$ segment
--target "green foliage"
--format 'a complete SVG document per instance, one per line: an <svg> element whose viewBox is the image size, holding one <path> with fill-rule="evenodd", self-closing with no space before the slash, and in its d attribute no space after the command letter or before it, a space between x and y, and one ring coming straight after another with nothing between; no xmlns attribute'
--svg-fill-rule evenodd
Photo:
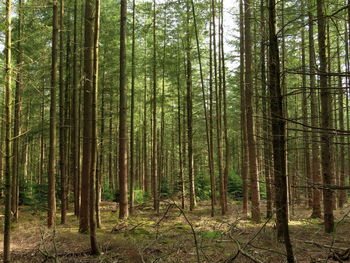
<svg viewBox="0 0 350 263"><path fill-rule="evenodd" d="M134 198L135 204L140 204L144 203L148 200L150 199L150 195L146 192L142 190L134 190Z"/></svg>
<svg viewBox="0 0 350 263"><path fill-rule="evenodd" d="M228 193L230 197L237 200L238 199L242 199L243 197L243 183L242 178L238 175L236 173L233 169L229 175L228 182Z"/></svg>
<svg viewBox="0 0 350 263"><path fill-rule="evenodd" d="M47 184L40 184L34 183L32 184L22 183L19 190L19 204L21 205L30 206L30 209L35 212L41 211L45 211L47 206L48 186Z"/></svg>
<svg viewBox="0 0 350 263"><path fill-rule="evenodd" d="M102 194L101 196L102 200L107 201L118 201L119 197L119 190L115 190L111 189L108 185L104 185L102 188Z"/></svg>
<svg viewBox="0 0 350 263"><path fill-rule="evenodd" d="M165 197L169 196L170 192L170 189L168 179L167 177L161 177L160 186L160 195L161 197Z"/></svg>
<svg viewBox="0 0 350 263"><path fill-rule="evenodd" d="M210 199L211 195L211 187L210 178L208 174L205 174L201 173L203 174L198 174L196 178L196 195L197 199L201 200L205 200Z"/></svg>

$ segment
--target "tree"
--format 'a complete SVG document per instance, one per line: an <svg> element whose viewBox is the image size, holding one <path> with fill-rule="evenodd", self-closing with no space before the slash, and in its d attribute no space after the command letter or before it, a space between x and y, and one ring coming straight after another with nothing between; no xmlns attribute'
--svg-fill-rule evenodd
<svg viewBox="0 0 350 263"><path fill-rule="evenodd" d="M186 96L187 118L187 142L188 152L187 150L188 158L188 169L189 177L190 211L194 209L196 205L195 194L195 181L194 176L193 143L192 118L192 76L191 53L191 48L190 25L189 21L190 11L190 7L187 1L187 8L186 15L187 13L186 24Z"/></svg>
<svg viewBox="0 0 350 263"><path fill-rule="evenodd" d="M317 131L318 123L318 114L316 86L316 79L315 77L316 63L314 45L313 23L314 19L311 10L308 11L309 35L309 57L310 79L310 92L311 110L311 114L312 138L313 141L316 141L318 137L318 129ZM317 185L321 183L320 173L319 152L319 146L313 142L312 147L312 178L313 184ZM321 194L319 189L314 189L313 192L312 213L311 217L317 218L321 218Z"/></svg>
<svg viewBox="0 0 350 263"><path fill-rule="evenodd" d="M135 100L135 17L136 7L135 0L133 0L133 4L132 7L133 11L132 16L132 57L131 61L132 65L131 74L131 98L130 117L131 121L130 126L130 214L134 213L133 212L134 200L135 197L134 194L134 186L135 178L134 169L135 171L134 162L134 122Z"/></svg>
<svg viewBox="0 0 350 263"><path fill-rule="evenodd" d="M284 241L287 253L288 262L294 262L294 258L292 246L289 235L288 218L287 184L286 170L285 139L285 123L283 109L283 100L280 79L280 63L278 43L276 23L276 4L275 0L269 0L269 79L270 103L271 117L272 135L273 147L275 186L275 199L277 223L277 238Z"/></svg>
<svg viewBox="0 0 350 263"><path fill-rule="evenodd" d="M245 34L244 32L245 40L245 96L246 118L247 137L248 149L249 170L250 180L250 184L252 207L252 218L256 221L260 221L260 207L259 205L260 201L259 190L258 177L256 163L256 151L254 135L253 130L253 121L252 98L253 94L252 63L252 54L251 31L251 4L250 0L245 0L244 10L244 14Z"/></svg>
<svg viewBox="0 0 350 263"><path fill-rule="evenodd" d="M56 170L55 166L56 150L55 151L56 145L56 95L57 75L57 71L58 35L58 0L53 0L53 6L52 29L52 48L51 71L50 108L50 127L49 146L48 169L48 227L52 227L55 223L56 219L56 205L55 176Z"/></svg>
<svg viewBox="0 0 350 263"><path fill-rule="evenodd" d="M120 5L120 22L120 63L119 96L119 189L120 193L119 208L119 218L128 218L128 190L127 183L128 171L127 160L128 156L127 143L127 128L126 124L127 120L126 80L126 30L127 8L127 4L126 0L121 0Z"/></svg>
<svg viewBox="0 0 350 263"><path fill-rule="evenodd" d="M158 185L158 176L157 172L158 168L157 157L157 149L158 145L157 140L157 55L156 48L157 50L156 41L156 0L153 0L153 58L152 81L153 85L152 110L152 151L151 170L151 174L153 201L153 206L155 211L159 212L159 206Z"/></svg>
<svg viewBox="0 0 350 263"><path fill-rule="evenodd" d="M319 68L320 75L321 103L321 126L323 130L321 132L321 163L323 175L323 182L324 186L323 193L324 217L325 225L325 231L328 233L334 231L333 199L333 190L329 188L332 184L333 177L332 172L332 152L331 148L332 140L329 130L332 129L331 112L332 109L331 104L331 96L330 91L328 88L327 63L326 48L326 24L324 10L324 0L317 0L317 16L318 34L319 56L320 63Z"/></svg>
<svg viewBox="0 0 350 263"><path fill-rule="evenodd" d="M19 159L20 155L19 152L19 148L20 138L19 138L21 127L21 97L23 81L22 70L23 62L22 39L22 22L23 18L22 11L22 0L19 0L18 5L18 30L17 53L17 63L16 86L15 90L14 111L13 139L13 148L12 152L13 156L12 163L12 200L11 209L14 216L14 220L17 221L18 219L19 192L20 179L19 172Z"/></svg>
<svg viewBox="0 0 350 263"><path fill-rule="evenodd" d="M5 211L4 234L4 241L3 260L5 263L9 263L11 260L10 256L11 248L10 250L11 230L11 198L12 194L11 183L11 177L10 162L11 154L10 149L11 145L10 143L11 139L10 135L11 123L11 113L10 109L11 105L11 96L12 74L12 60L11 51L12 47L11 28L12 25L11 20L11 12L12 2L11 0L7 0L6 3L5 34L5 121L5 164L4 168L5 184Z"/></svg>

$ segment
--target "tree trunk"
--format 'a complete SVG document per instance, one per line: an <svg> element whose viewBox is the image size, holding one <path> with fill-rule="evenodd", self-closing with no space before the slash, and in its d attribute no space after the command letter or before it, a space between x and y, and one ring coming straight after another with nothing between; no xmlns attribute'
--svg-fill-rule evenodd
<svg viewBox="0 0 350 263"><path fill-rule="evenodd" d="M60 31L59 42L59 150L60 168L61 204L61 224L65 224L66 218L66 180L67 176L66 149L66 139L67 137L65 125L65 110L66 112L65 106L64 85L69 83L64 83L64 30L64 0L60 0L60 26L59 33Z"/></svg>
<svg viewBox="0 0 350 263"><path fill-rule="evenodd" d="M5 100L5 118L4 122L5 126L5 150L4 148L5 158L4 172L5 182L5 209L4 232L4 241L3 260L5 263L9 263L11 260L10 255L11 251L10 247L11 237L10 239L11 231L11 194L12 196L11 181L10 161L11 155L10 151L11 143L10 133L11 125L11 112L10 108L11 102L12 69L12 60L11 51L12 47L11 30L11 9L12 1L8 0L6 2L5 34Z"/></svg>
<svg viewBox="0 0 350 263"><path fill-rule="evenodd" d="M248 197L249 193L248 188L248 181L249 167L248 160L249 158L248 153L248 149L246 121L246 117L245 94L245 50L244 21L243 0L240 0L240 106L241 114L240 112L241 131L242 153L241 157L242 163L241 175L243 183L243 214L246 216L248 212Z"/></svg>
<svg viewBox="0 0 350 263"><path fill-rule="evenodd" d="M302 41L301 43L302 47L301 46L302 54L302 69L303 73L302 78L302 109L303 125L304 123L303 130L304 152L304 157L303 161L304 167L304 173L305 171L307 185L311 185L312 181L312 167L310 162L309 139L309 131L307 127L308 125L308 105L306 87L306 65L305 42L305 31L303 26L301 33L301 37ZM312 207L312 189L308 187L307 192L307 201L308 207Z"/></svg>
<svg viewBox="0 0 350 263"><path fill-rule="evenodd" d="M256 148L254 136L253 120L253 116L252 101L253 93L252 86L253 88L252 69L252 54L251 31L251 5L250 0L245 0L245 10L244 14L245 32L245 95L246 117L247 139L248 144L249 164L250 184L252 207L252 219L256 221L260 221L260 197L258 179L256 159Z"/></svg>
<svg viewBox="0 0 350 263"><path fill-rule="evenodd" d="M153 83L153 87L152 120L152 148L151 179L152 183L153 205L154 209L158 214L159 210L158 184L158 178L157 171L158 167L157 160L157 149L158 145L157 140L157 72L156 41L156 0L153 0L153 74L152 79Z"/></svg>
<svg viewBox="0 0 350 263"><path fill-rule="evenodd" d="M127 114L127 102L126 95L127 97L126 84L127 86L126 77L126 46L127 8L127 4L126 0L121 0L120 6L121 10L120 17L121 17L120 30L120 83L119 100L120 98L119 107L119 188L120 192L119 209L119 218L128 218L128 190L127 186L128 174L127 157L128 153L127 144L127 128L126 124Z"/></svg>
<svg viewBox="0 0 350 263"><path fill-rule="evenodd" d="M285 138L285 123L283 109L283 100L280 79L280 63L278 43L276 23L276 4L275 0L269 0L269 79L270 102L272 125L273 152L274 160L274 168L276 199L277 235L278 239L284 241L287 254L287 259L289 263L294 262L293 250L289 235L288 218L287 182L286 171Z"/></svg>
<svg viewBox="0 0 350 263"><path fill-rule="evenodd" d="M19 146L20 140L19 138L21 126L21 95L23 82L21 69L23 64L22 43L22 15L22 0L19 0L18 5L18 38L17 49L18 53L17 58L17 68L16 81L14 113L13 139L13 148L12 153L13 157L12 162L12 201L11 208L15 222L17 222L18 218L19 189L21 182L19 176L19 164L18 166L19 158Z"/></svg>
<svg viewBox="0 0 350 263"><path fill-rule="evenodd" d="M79 194L80 190L79 159L79 149L78 151L79 143L79 108L78 91L79 87L78 80L78 70L77 65L78 55L77 26L77 15L78 11L77 2L79 0L74 0L74 11L73 46L73 84L71 102L71 157L71 171L70 171L74 186L74 213L77 217L79 215L80 203L80 198Z"/></svg>
<svg viewBox="0 0 350 263"><path fill-rule="evenodd" d="M332 129L331 112L331 96L327 81L328 80L327 73L326 41L326 30L324 8L324 0L317 0L318 41L319 47L319 53L320 65L319 70L320 74L321 104L321 126L323 130L321 132L321 162L322 168L324 189L323 190L324 217L325 225L325 231L329 233L334 231L333 201L333 190L329 189L329 186L332 185L333 178L332 171L332 152L331 150L332 138L329 130Z"/></svg>
<svg viewBox="0 0 350 263"><path fill-rule="evenodd" d="M135 100L135 11L136 13L135 6L135 0L133 0L132 11L133 9L132 18L132 49L131 68L132 66L131 73L131 99L130 116L131 120L130 127L130 214L133 214L135 196L134 195L135 172L134 159L134 122Z"/></svg>
<svg viewBox="0 0 350 263"><path fill-rule="evenodd" d="M316 63L314 45L313 22L314 18L310 9L308 13L309 27L309 57L310 79L310 91L311 111L311 115L312 137L312 141L315 142L318 140L318 131L317 127L319 126L318 119L318 113L317 104L318 100L316 88L316 81L315 77ZM312 182L316 185L321 183L320 171L319 154L319 147L317 143L312 143ZM321 193L319 189L313 189L312 213L311 217L316 218L321 218Z"/></svg>
<svg viewBox="0 0 350 263"><path fill-rule="evenodd" d="M345 184L345 158L344 135L340 135L339 148L340 146L339 153L339 157L340 167L339 174L340 172L339 179L339 186L344 188ZM338 87L339 91L338 95L339 115L339 128L340 130L344 130L344 100L343 95L344 91L343 90L342 77L340 76L338 78ZM344 205L346 200L346 194L345 190L339 190L339 196L338 200L339 204L339 208L343 208ZM339 74L341 74L341 62L340 55L339 35L337 38L337 50L338 70Z"/></svg>
<svg viewBox="0 0 350 263"><path fill-rule="evenodd" d="M58 4L57 0L53 0L53 4L52 37L52 53L51 76L50 107L50 126L49 145L48 168L48 228L52 227L55 223L56 219L56 205L55 176L56 170L55 166L56 154L56 98L57 67L57 55L58 33Z"/></svg>
<svg viewBox="0 0 350 263"><path fill-rule="evenodd" d="M188 153L188 163L189 183L190 205L190 211L193 211L196 205L195 194L194 170L193 150L193 142L192 119L192 76L191 53L191 44L189 18L189 5L187 2L187 10L186 39L187 43L186 50L186 82L187 92L186 96L187 110L187 127L188 145L187 143L188 150L187 155Z"/></svg>

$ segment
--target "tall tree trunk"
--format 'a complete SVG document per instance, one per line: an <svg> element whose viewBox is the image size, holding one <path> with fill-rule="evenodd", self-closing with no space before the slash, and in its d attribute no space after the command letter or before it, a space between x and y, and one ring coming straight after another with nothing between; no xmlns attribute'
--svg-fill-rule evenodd
<svg viewBox="0 0 350 263"><path fill-rule="evenodd" d="M65 224L66 218L66 180L67 176L66 149L66 141L67 135L66 137L65 118L65 110L66 112L65 106L64 93L65 95L64 89L64 85L69 83L64 83L64 22L64 0L60 0L60 26L59 33L60 31L59 44L59 149L60 167L61 205L61 224Z"/></svg>
<svg viewBox="0 0 350 263"><path fill-rule="evenodd" d="M159 210L158 182L157 167L158 167L157 160L157 102L157 72L156 39L156 0L153 0L153 71L152 75L153 87L153 92L152 122L153 120L152 127L152 153L151 174L152 172L151 179L152 183L153 205L154 209L158 214Z"/></svg>
<svg viewBox="0 0 350 263"><path fill-rule="evenodd" d="M317 13L319 54L320 64L319 70L320 74L321 104L321 126L323 130L321 132L321 161L323 176L323 182L324 186L323 193L324 215L325 227L325 231L329 233L334 231L333 199L333 191L329 188L332 184L333 177L332 172L332 153L331 149L332 139L329 130L332 129L331 112L331 96L327 81L328 80L327 73L326 41L326 21L324 9L324 0L317 0Z"/></svg>
<svg viewBox="0 0 350 263"><path fill-rule="evenodd" d="M127 4L126 0L121 0L120 5L121 11L120 16L121 20L120 27L120 83L119 100L120 98L119 107L119 188L120 192L119 209L119 218L128 218L128 190L127 186L128 174L127 157L128 153L127 140L127 128L126 124L127 118L127 102L126 95L127 97L126 84L127 86L126 77L126 44L127 10Z"/></svg>
<svg viewBox="0 0 350 263"><path fill-rule="evenodd" d="M263 143L264 150L263 152L264 166L264 170L266 189L266 202L267 200L266 209L266 217L268 218L272 216L272 193L271 170L271 160L272 158L270 150L270 133L269 121L270 117L268 113L268 96L266 78L266 61L265 57L266 53L266 25L265 21L266 17L265 10L265 6L266 0L261 0L260 3L261 25L261 29L262 33L260 54L261 66L261 77L262 99L263 127L264 138Z"/></svg>
<svg viewBox="0 0 350 263"><path fill-rule="evenodd" d="M226 75L225 58L224 47L224 26L223 28L224 20L224 3L225 2L221 1L221 12L220 35L220 47L221 51L222 69L222 83L223 105L223 125L224 133L225 155L225 162L223 178L224 178L224 201L225 213L226 213L228 209L227 204L228 206L228 179L229 175L230 153L230 146L228 133L227 108L227 98Z"/></svg>
<svg viewBox="0 0 350 263"><path fill-rule="evenodd" d="M134 195L135 174L134 157L134 122L135 100L135 11L136 13L135 6L135 0L133 0L133 3L132 7L133 11L132 16L132 55L131 68L132 66L131 73L131 99L130 116L131 120L130 127L130 214L133 214L135 196Z"/></svg>
<svg viewBox="0 0 350 263"><path fill-rule="evenodd" d="M344 188L345 184L345 158L344 135L340 135L339 148L340 146L339 153L340 165L339 186ZM344 98L343 94L344 94L342 81L342 77L338 75L338 87L339 91L338 95L339 113L339 128L340 130L344 130ZM339 190L339 198L338 200L339 204L339 208L343 208L344 204L346 200L346 194L345 190ZM338 73L341 74L341 65L340 52L339 35L337 38L337 51L338 69Z"/></svg>
<svg viewBox="0 0 350 263"><path fill-rule="evenodd" d="M77 217L79 215L80 203L80 194L79 196L80 188L79 162L79 149L78 151L79 143L79 108L78 91L79 87L78 80L78 70L77 66L78 54L77 26L77 18L78 8L77 4L78 0L74 0L74 11L73 42L73 84L71 102L71 157L71 171L70 171L74 186L74 213Z"/></svg>
<svg viewBox="0 0 350 263"><path fill-rule="evenodd" d="M206 98L205 91L204 80L202 64L202 60L200 48L200 45L198 29L196 15L194 2L195 1L191 0L192 13L196 39L196 43L200 73L201 87L202 94L202 98L204 113L206 129L206 134L208 153L208 165L211 183L211 216L214 216L214 208L215 210L214 201L215 199L213 193L215 188L214 181L215 181L214 177L213 160L211 152L210 144L209 125L208 114Z"/></svg>
<svg viewBox="0 0 350 263"><path fill-rule="evenodd" d="M12 162L12 201L11 208L15 222L18 220L18 214L19 192L19 188L21 182L19 176L19 164L18 166L19 158L19 138L21 126L21 104L22 80L23 82L22 75L23 56L22 51L22 18L23 20L22 11L22 0L19 0L18 5L18 38L17 49L18 53L17 58L17 63L16 86L15 92L14 111L14 115L13 138L13 148L12 153L13 157Z"/></svg>
<svg viewBox="0 0 350 263"><path fill-rule="evenodd" d="M252 86L253 88L252 69L252 54L251 31L251 10L252 8L250 0L245 0L245 10L244 14L245 32L245 95L246 117L247 137L248 145L249 163L250 185L251 192L252 210L252 219L256 221L260 221L260 202L259 189L256 159L256 148L254 136L253 120L253 116L252 101L253 93Z"/></svg>
<svg viewBox="0 0 350 263"><path fill-rule="evenodd" d="M280 79L280 65L276 21L276 4L275 0L269 0L269 78L270 102L272 125L272 130L274 165L276 200L277 232L278 239L283 240L285 244L287 255L287 259L289 263L294 262L293 250L289 234L288 219L288 211L287 188L285 142L285 123L283 109L283 100Z"/></svg>
<svg viewBox="0 0 350 263"><path fill-rule="evenodd" d="M100 20L100 0L95 0L94 42L94 49L93 72L93 80L92 103L92 123L91 158L90 199L90 233L91 243L96 243L96 232L95 228L100 226L99 207L99 198L100 178L100 174L97 170L98 165L97 158L98 154L97 149L98 148L97 143L98 138L97 129L97 119L99 79L99 42Z"/></svg>
<svg viewBox="0 0 350 263"><path fill-rule="evenodd" d="M143 189L148 195L149 191L149 185L148 160L148 156L147 131L148 124L147 119L147 67L148 66L144 65L144 86L143 107L143 183L144 189ZM147 57L147 41L145 41L145 57Z"/></svg>
<svg viewBox="0 0 350 263"><path fill-rule="evenodd" d="M190 207L190 211L194 210L196 205L195 192L194 172L193 147L193 142L192 119L192 76L191 53L191 46L190 27L189 18L190 8L187 2L187 7L186 38L186 79L187 95L186 93L187 113L187 127L188 145L187 143L188 150L187 155L188 153L188 165L189 181Z"/></svg>
<svg viewBox="0 0 350 263"><path fill-rule="evenodd" d="M241 157L242 161L242 169L241 169L243 185L243 214L246 216L248 212L248 197L249 193L248 188L248 182L249 166L248 162L249 158L248 153L248 149L246 121L246 117L245 94L245 50L244 21L243 0L240 0L240 60L240 104L241 114L240 118L241 126L241 131L242 153Z"/></svg>
<svg viewBox="0 0 350 263"><path fill-rule="evenodd" d="M179 54L179 49L178 47L177 54L177 104L178 108L177 109L178 129L178 147L179 167L179 178L178 176L180 186L181 196L181 205L182 209L185 209L185 187L183 169L183 165L182 146L183 144L182 139L182 135L181 114L181 89L180 78L180 74L179 67L180 69Z"/></svg>
<svg viewBox="0 0 350 263"><path fill-rule="evenodd" d="M11 96L12 74L12 60L11 51L12 47L11 30L11 11L12 1L8 0L6 2L5 34L5 118L4 122L5 126L5 150L4 148L5 158L4 172L5 182L5 210L4 233L4 241L3 260L5 263L9 263L11 261L10 254L11 250L10 248L11 220L11 199L12 191L11 187L10 154L11 140L10 136L11 122Z"/></svg>
<svg viewBox="0 0 350 263"><path fill-rule="evenodd" d="M306 65L305 42L305 31L303 26L301 33L301 37L302 63L302 72L303 70L302 79L302 105L303 129L304 154L303 157L304 170L306 177L307 185L310 185L312 182L312 168L310 160L309 142L309 138L308 119L308 105L306 87ZM307 199L308 207L312 207L312 189L308 187L307 194Z"/></svg>
<svg viewBox="0 0 350 263"><path fill-rule="evenodd" d="M211 162L210 164L212 172L211 181L211 196L213 205L212 206L212 216L214 215L214 211L216 202L216 184L214 166L214 147L213 136L214 138L213 129L213 108L214 110L213 101L213 54L212 50L213 36L212 32L213 30L213 25L212 20L209 26L210 27L209 32L209 154L211 157Z"/></svg>
<svg viewBox="0 0 350 263"><path fill-rule="evenodd" d="M56 102L57 68L57 56L58 32L58 0L53 0L53 4L52 37L52 53L51 76L50 107L50 125L49 146L48 169L48 228L52 227L55 223L56 219L56 204L55 177L56 169L55 165L56 155Z"/></svg>
<svg viewBox="0 0 350 263"><path fill-rule="evenodd" d="M318 117L318 113L317 104L318 100L316 88L316 80L315 76L316 64L314 44L313 24L314 19L312 13L310 5L309 8L308 14L309 26L309 57L310 79L310 89L311 113L311 117L312 135L311 133L313 143L312 144L312 182L315 186L321 184L320 168L319 157L319 147L317 143L315 143L318 139L318 132L317 127L319 126ZM313 191L312 213L311 217L316 218L321 218L321 194L320 190L315 188Z"/></svg>

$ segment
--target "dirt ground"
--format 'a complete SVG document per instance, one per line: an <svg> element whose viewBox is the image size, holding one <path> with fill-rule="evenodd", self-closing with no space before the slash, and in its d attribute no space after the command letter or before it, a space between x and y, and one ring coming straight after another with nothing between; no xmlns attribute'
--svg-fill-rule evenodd
<svg viewBox="0 0 350 263"><path fill-rule="evenodd" d="M155 214L150 204L141 205L137 207L135 214L126 221L118 220L116 203L105 202L101 203L101 216L102 226L97 232L97 238L102 254L98 256L89 255L89 235L78 233L78 219L72 214L68 214L67 224L63 225L58 224L54 230L49 230L45 227L46 223L46 213L36 213L25 207L21 207L19 223L13 224L12 239L12 262L118 262L208 262L285 262L284 244L276 240L275 224L274 219L264 219L258 224L252 222L247 218L242 217L240 204L231 204L229 214L223 217L219 215L219 210L214 218L210 217L210 202L200 202L197 209L193 212L184 212L171 202L163 202L159 215ZM350 207L336 212L337 225L336 234L324 234L322 219L309 219L311 211L300 206L293 209L290 220L290 230L297 262L349 262L350 246L350 219L348 214ZM240 248L240 252L234 261L228 261L234 257ZM1 230L3 226L3 218L0 218Z"/></svg>

